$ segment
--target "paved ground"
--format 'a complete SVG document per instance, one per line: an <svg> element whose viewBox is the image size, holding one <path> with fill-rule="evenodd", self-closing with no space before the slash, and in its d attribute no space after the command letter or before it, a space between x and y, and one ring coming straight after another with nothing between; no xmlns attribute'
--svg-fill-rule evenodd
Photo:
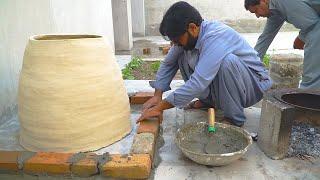
<svg viewBox="0 0 320 180"><path fill-rule="evenodd" d="M183 120L187 123L193 121L206 121L206 112L184 112L181 110L172 109L165 112L163 126L163 133L164 145L159 150L162 161L155 171L154 179L167 179L218 179L320 179L320 159L312 159L312 161L301 160L297 158L293 158L282 160L272 160L265 156L263 152L258 147L255 141L244 157L230 165L222 167L209 168L205 166L199 165L187 159L183 155L174 143L174 136L177 129L183 124ZM257 132L260 114L260 108L251 107L246 109L247 121L244 128L250 132Z"/></svg>
<svg viewBox="0 0 320 180"><path fill-rule="evenodd" d="M230 165L222 167L209 168L205 166L197 164L186 158L177 147L174 142L174 137L177 130L179 128L184 124L196 121L207 121L207 114L205 111L197 110L190 110L186 111L174 108L164 112L164 120L162 126L163 131L162 136L157 142L164 145L159 150L160 163L154 171L153 178L157 180L198 179L200 180L205 179L250 179L256 180L257 179L320 179L320 158L316 159L304 160L295 157L282 160L271 160L261 151L255 141L252 145L244 157ZM247 118L244 128L250 132L257 132L259 124L261 110L257 104L256 106L245 109L245 111ZM126 86L130 94L138 91L150 91L152 90L148 85L147 81L126 81ZM180 81L175 81L170 85L174 89L180 86L184 82ZM139 110L139 107L134 107L138 110Z"/></svg>

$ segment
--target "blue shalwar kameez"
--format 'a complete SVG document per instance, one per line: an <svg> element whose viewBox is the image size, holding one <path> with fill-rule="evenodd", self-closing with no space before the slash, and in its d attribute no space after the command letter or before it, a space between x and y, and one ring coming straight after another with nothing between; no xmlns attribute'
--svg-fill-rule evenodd
<svg viewBox="0 0 320 180"><path fill-rule="evenodd" d="M194 50L190 51L186 51L181 47L175 45L171 47L168 54L159 69L156 76L156 81L151 85L156 89L160 90L164 92L170 89L169 85L179 68L185 82L186 83L167 96L165 100L177 107L182 108L195 98L197 98L215 107L224 111L224 116L231 119L237 125L242 125L245 121L244 108L248 107L253 105L262 99L263 93L271 87L272 83L267 71L261 61L256 51L246 42L242 36L228 26L216 21L203 21L200 27L200 31L196 45Z"/></svg>

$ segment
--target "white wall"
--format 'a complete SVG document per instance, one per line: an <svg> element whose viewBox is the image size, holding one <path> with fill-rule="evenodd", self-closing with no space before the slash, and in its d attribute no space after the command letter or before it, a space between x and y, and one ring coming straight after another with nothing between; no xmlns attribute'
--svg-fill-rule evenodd
<svg viewBox="0 0 320 180"><path fill-rule="evenodd" d="M236 21L245 19L248 20L256 20L255 16L249 12L245 10L244 5L244 0L184 0L189 3L193 6L198 9L204 19L211 20L213 19L218 20L229 20ZM153 29L156 29L153 31L158 31L158 26L160 23L165 12L171 5L180 0L145 0L145 8L146 16L145 14L146 22L146 28L147 34L152 34Z"/></svg>
<svg viewBox="0 0 320 180"><path fill-rule="evenodd" d="M17 98L18 81L23 59L24 49L29 37L35 34L58 33L82 33L103 35L109 44L114 48L114 38L111 0L0 0L0 122L14 110L16 106Z"/></svg>
<svg viewBox="0 0 320 180"><path fill-rule="evenodd" d="M133 46L132 27L131 6L131 0L112 0L112 7L113 21L114 29L115 49L118 50L131 50L132 46Z"/></svg>
<svg viewBox="0 0 320 180"><path fill-rule="evenodd" d="M131 10L132 16L132 27L133 35L136 36L144 36L145 34L145 10L144 1L146 0L131 0L131 6L132 12Z"/></svg>

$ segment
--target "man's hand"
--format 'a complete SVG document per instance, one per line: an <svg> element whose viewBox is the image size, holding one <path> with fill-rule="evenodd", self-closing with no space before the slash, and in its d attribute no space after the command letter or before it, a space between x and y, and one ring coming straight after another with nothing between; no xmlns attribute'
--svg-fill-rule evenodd
<svg viewBox="0 0 320 180"><path fill-rule="evenodd" d="M154 106L154 107L143 110L143 111L140 117L137 121L136 123L139 123L144 120L148 118L160 116L162 114L162 110L159 109L158 106Z"/></svg>
<svg viewBox="0 0 320 180"><path fill-rule="evenodd" d="M153 97L143 104L143 111L152 107L155 106L161 102L162 98L162 96L163 92L161 90L157 90L156 88L154 95L154 97Z"/></svg>
<svg viewBox="0 0 320 180"><path fill-rule="evenodd" d="M162 99L162 97L157 96L153 96L153 97L143 104L143 111L144 111L157 105Z"/></svg>
<svg viewBox="0 0 320 180"><path fill-rule="evenodd" d="M296 38L294 42L293 47L295 49L299 49L303 50L304 48L304 44L305 44L302 40L297 37Z"/></svg>
<svg viewBox="0 0 320 180"><path fill-rule="evenodd" d="M164 110L169 109L173 107L174 107L174 106L170 104L170 103L165 100L161 100L158 104L153 107L143 110L143 111L140 117L137 121L136 123L138 123L148 118L152 117L156 117L161 115Z"/></svg>

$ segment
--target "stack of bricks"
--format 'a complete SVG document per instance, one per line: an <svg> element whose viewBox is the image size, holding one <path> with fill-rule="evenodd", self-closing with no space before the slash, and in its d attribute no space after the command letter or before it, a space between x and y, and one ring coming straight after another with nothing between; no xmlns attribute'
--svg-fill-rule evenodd
<svg viewBox="0 0 320 180"><path fill-rule="evenodd" d="M34 153L21 151L0 151L0 173L9 174L19 174L24 173L32 175L67 176L87 177L100 174L107 177L125 178L142 179L148 178L151 170L151 159L149 154L131 154L127 155L115 154L111 154L97 155L93 153L65 153L43 152ZM33 154L26 158L26 154Z"/></svg>
<svg viewBox="0 0 320 180"><path fill-rule="evenodd" d="M152 162L156 146L155 146L159 131L160 122L162 115L156 118L144 121L140 123L137 133L134 138L134 141L130 150L130 154L112 154L106 153L102 155L98 155L94 153L67 153L45 152L37 152L37 153L25 151L0 151L0 173L5 174L23 174L38 175L61 176L67 176L88 177L96 175L100 175L108 177L130 179L147 179L150 175ZM138 93L129 99L134 104L142 104L152 97L152 93Z"/></svg>

